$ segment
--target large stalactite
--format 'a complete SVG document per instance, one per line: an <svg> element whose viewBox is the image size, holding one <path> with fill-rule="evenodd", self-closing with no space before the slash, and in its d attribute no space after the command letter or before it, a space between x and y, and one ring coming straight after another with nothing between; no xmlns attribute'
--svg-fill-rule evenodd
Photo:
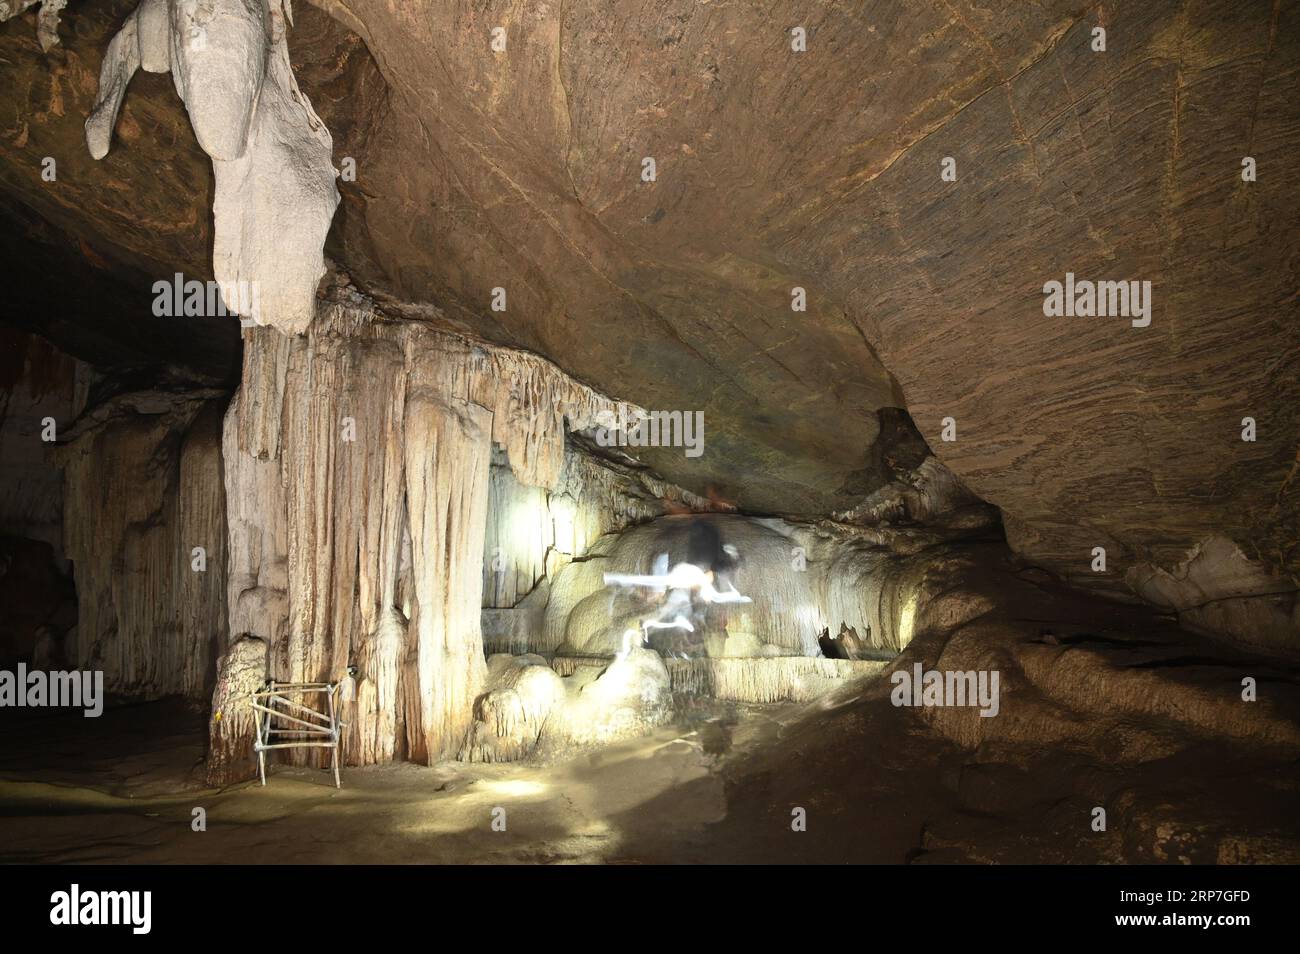
<svg viewBox="0 0 1300 954"><path fill-rule="evenodd" d="M286 32L292 20L291 4L272 0L173 0L143 0L111 41L104 56L94 108L85 123L86 143L95 160L107 156L128 85L138 68L153 73L170 72L200 145L212 160L215 185L213 267L225 305L233 313L295 333L306 330L315 312L315 290L326 269L321 252L339 198L331 158L333 143L329 131L300 90L290 64Z"/></svg>

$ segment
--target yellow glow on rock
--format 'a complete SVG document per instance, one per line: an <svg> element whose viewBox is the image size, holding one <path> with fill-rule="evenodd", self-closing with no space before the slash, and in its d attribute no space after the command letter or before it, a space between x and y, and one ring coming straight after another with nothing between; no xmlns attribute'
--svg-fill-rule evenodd
<svg viewBox="0 0 1300 954"><path fill-rule="evenodd" d="M542 795L547 791L547 787L544 783L519 779L506 779L504 780L483 780L478 783L481 788L494 794L504 795L510 797L526 797Z"/></svg>
<svg viewBox="0 0 1300 954"><path fill-rule="evenodd" d="M900 616L898 630L899 646L900 650L906 647L913 638L918 604L918 596L914 593L907 601Z"/></svg>

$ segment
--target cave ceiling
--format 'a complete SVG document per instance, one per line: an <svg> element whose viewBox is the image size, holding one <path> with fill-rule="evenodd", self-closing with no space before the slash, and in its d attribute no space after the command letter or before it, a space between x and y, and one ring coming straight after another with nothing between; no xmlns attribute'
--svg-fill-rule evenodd
<svg viewBox="0 0 1300 954"><path fill-rule="evenodd" d="M737 2L391 3L329 0L296 8L288 40L296 79L333 135L335 165L355 159L325 250L335 267L382 304L544 355L587 384L650 409L704 411L707 453L694 460L667 448L643 456L670 479L758 512L820 514L851 507L876 485L880 409L905 407L935 454L978 495L1001 508L1013 546L1058 568L1083 564L1099 542L1130 559L1173 560L1207 534L1222 533L1275 566L1295 568L1292 497L1300 401L1296 147L1300 139L1300 3L1261 3L897 2L763 5ZM0 202L8 288L5 318L85 351L116 349L225 378L238 355L237 327L165 330L149 314L151 281L178 273L211 278L213 175L168 75L134 77L107 158L92 160L83 140L104 50L135 0L86 0L64 10L57 45L42 53L32 10L0 25ZM1044 316L1042 285L1069 272L1084 278L1151 281L1152 322ZM792 27L807 29L807 52L791 51ZM1239 440L1245 416L1257 419L1258 441ZM490 31L505 26L507 51L490 50ZM41 180L43 158L57 159L57 182ZM1244 156L1256 159L1258 180L1241 180ZM807 311L792 311L793 288L806 288ZM507 290L506 311L490 308L495 287ZM1097 25L1108 31L1105 52L1091 49ZM956 181L940 176L944 158L955 159ZM655 181L642 181L644 158L655 159ZM950 417L956 440L940 439Z"/></svg>

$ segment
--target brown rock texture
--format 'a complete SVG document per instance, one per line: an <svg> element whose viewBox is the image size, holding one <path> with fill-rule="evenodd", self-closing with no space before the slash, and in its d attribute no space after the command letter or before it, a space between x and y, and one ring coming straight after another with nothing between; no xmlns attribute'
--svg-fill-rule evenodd
<svg viewBox="0 0 1300 954"><path fill-rule="evenodd" d="M725 821L710 829L700 857L747 863L773 856L790 863L815 860L998 863L1140 863L1155 864L1294 863L1300 856L1300 836L1293 810L1300 784L1295 758L1300 748L1300 673L1295 663L1224 648L1210 655L1202 642L1145 609L1090 599L1023 569L998 545L911 556L907 575L932 577L940 585L921 597L915 637L879 678L840 689L781 719L780 729L724 767L728 805ZM983 718L980 705L895 705L899 684L916 671L999 675L997 715ZM744 833L787 830L792 804L808 808L807 836L763 846ZM1104 832L1093 827L1097 807L1107 812Z"/></svg>
<svg viewBox="0 0 1300 954"><path fill-rule="evenodd" d="M905 406L940 461L976 495L1001 508L1012 547L1070 579L1118 593L1160 571L1175 572L1213 535L1230 540L1283 591L1277 619L1295 615L1297 410L1300 398L1295 189L1300 12L1292 2L1128 0L1103 5L932 0L802 7L607 0L529 5L325 0L288 39L299 82L335 136L335 157L357 160L327 250L368 291L418 310L436 303L446 320L545 355L585 382L650 408L704 410L707 452L697 460L665 448L644 455L667 479L762 512L819 513L851 509L880 486L870 464L882 407ZM119 125L120 147L98 166L77 150L105 40L130 6L91 2L64 16L62 45L42 55L27 14L3 25L0 54L14 64L0 136L0 175L7 193L108 256L160 275L206 268L210 183L178 102L162 77L138 76ZM1152 322L1142 329L1121 318L1046 318L1042 286L1070 272L1083 279L1151 281ZM39 178L44 155L60 158L58 185ZM1091 572L1091 551L1106 548L1106 572ZM792 28L807 30L807 52L791 49ZM807 290L807 312L792 311L793 288ZM1257 421L1257 440L1240 440L1244 417ZM1255 159L1256 181L1242 181L1242 158ZM508 293L505 311L490 310L494 288ZM505 28L506 50L490 48L495 26ZM955 159L956 181L940 177L944 158ZM656 159L655 180L642 180L644 158ZM957 439L940 439L950 417Z"/></svg>
<svg viewBox="0 0 1300 954"><path fill-rule="evenodd" d="M1278 492L1295 457L1298 392L1293 164L1300 37L1294 4L1110 3L1102 11L1073 4L888 3L809 12L741 6L568 4L515 16L507 5L390 7L365 2L327 8L366 39L398 100L387 124L396 142L427 136L445 146L434 162L412 168L398 147L368 161L366 181L405 183L400 195L454 193L458 217L407 213L404 198L375 195L366 220L376 247L409 250L396 281L401 295L482 306L494 284L510 289L512 306L500 319L521 339L606 387L630 388L645 406L702 406L715 429L695 482L714 480L748 505L783 510L822 506L843 488L873 430L862 409L892 403L884 363L920 429L947 466L1007 514L1013 545L1064 572L1086 569L1091 546L1110 545L1109 574L1140 562L1177 560L1207 533L1224 531L1246 545L1277 522ZM1141 279L1154 283L1154 322L1142 330L1119 319L1045 319L1040 286L1068 271L1097 279ZM511 36L506 54L488 55L485 33L500 22ZM790 52L787 30L807 18L809 52ZM810 288L810 312L790 313L789 286ZM641 157L658 157L658 181L639 182ZM1260 422L1256 443L1239 440L1242 416ZM1244 155L1264 171L1254 183L1240 179ZM942 418L957 421L956 442L938 440ZM940 180L943 157L957 159L957 182ZM685 468L656 459L665 472L690 487ZM1107 29L1106 51L1092 51L1092 28Z"/></svg>
<svg viewBox="0 0 1300 954"><path fill-rule="evenodd" d="M109 693L152 699L175 694L202 701L211 689L216 648L226 632L226 529L219 434L224 402L219 395L189 392L184 397L150 391L123 393L85 413L62 439L57 456L63 467L64 552L73 565L79 610L75 646L64 650L79 668L104 671L104 686Z"/></svg>
<svg viewBox="0 0 1300 954"><path fill-rule="evenodd" d="M92 373L89 366L70 357L43 339L0 325L0 441L0 532L48 543L60 557L62 542L62 472L53 463L54 441L45 441L47 419L53 419L56 440L61 428L69 428L85 406Z"/></svg>

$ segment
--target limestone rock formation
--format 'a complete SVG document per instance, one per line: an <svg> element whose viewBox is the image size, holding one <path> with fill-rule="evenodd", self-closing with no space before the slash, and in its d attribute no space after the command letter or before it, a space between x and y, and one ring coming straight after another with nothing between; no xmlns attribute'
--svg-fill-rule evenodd
<svg viewBox="0 0 1300 954"><path fill-rule="evenodd" d="M761 658L741 658L733 657L665 660L675 695L760 704L787 702L808 703L860 682L889 667L886 660L852 660L782 656Z"/></svg>
<svg viewBox="0 0 1300 954"><path fill-rule="evenodd" d="M1149 608L1094 600L1025 567L998 545L967 548L966 559L935 562L933 553L912 554L906 575L939 578L937 596L917 601L922 624L905 650L875 680L847 685L784 717L773 744L757 746L726 768L729 798L726 819L712 830L704 857L753 861L765 850L750 850L746 833L783 830L789 823L789 806L817 791L820 826L766 854L795 862L818 860L905 860L912 863L1043 863L1067 858L1090 863L1293 863L1300 855L1293 806L1300 781L1294 767L1300 743L1295 663L1219 645L1211 654L1203 641ZM916 672L999 674L997 716L982 717L979 705L900 705L896 695ZM955 598L984 606L985 612L954 625L934 601ZM1108 814L1104 833L1089 825L1098 806ZM1257 696L1243 692L1247 677L1257 686Z"/></svg>
<svg viewBox="0 0 1300 954"><path fill-rule="evenodd" d="M350 762L379 762L403 756L424 763L457 756L474 722L473 706L488 679L480 623L491 460L495 443L519 480L544 489L558 487L564 463L565 430L590 426L610 402L538 357L435 331L415 322L389 320L366 302L346 295L326 308L304 337L289 338L270 328L247 331L243 383L226 417L223 458L227 497L231 501L229 601L233 633L249 632L267 641L271 676L286 681L337 681L355 664L358 690L345 753Z"/></svg>
<svg viewBox="0 0 1300 954"><path fill-rule="evenodd" d="M604 744L645 733L668 720L672 713L672 683L664 660L651 649L635 648L601 666L578 666L564 681L566 696L564 704L556 710L545 734L544 743L553 751Z"/></svg>
<svg viewBox="0 0 1300 954"><path fill-rule="evenodd" d="M290 64L285 34L291 15L288 0L216 0L215 4L186 0L144 0L109 44L101 71L99 94L86 124L86 142L94 159L102 159L108 151L127 86L137 69L172 73L177 93L184 102L199 143L212 160L215 180L213 267L225 306L231 312L292 334L304 331L314 315L317 284L325 273L322 250L338 198L330 134L299 89Z"/></svg>
<svg viewBox="0 0 1300 954"><path fill-rule="evenodd" d="M248 704L248 696L263 688L268 678L267 665L267 643L255 637L243 636L233 641L217 661L216 680L212 698L206 766L206 780L210 786L222 786L253 778L257 774L253 746L255 723L253 711Z"/></svg>
<svg viewBox="0 0 1300 954"><path fill-rule="evenodd" d="M1231 540L1215 534L1196 546L1184 561L1167 569L1146 563L1129 569L1126 582L1149 603L1174 610L1185 628L1209 634L1226 635L1245 644L1287 651L1294 649L1294 635L1300 628L1300 603L1292 580L1271 576L1261 564L1252 560Z"/></svg>
<svg viewBox="0 0 1300 954"><path fill-rule="evenodd" d="M268 680L341 682L344 761L372 769L339 818L381 790L387 805L325 843L369 859L392 849L466 852L498 794L519 800L497 860L522 843L537 858L764 860L1275 862L1300 860L1294 806L1300 793L1300 236L1294 166L1299 144L1300 2L1226 0L905 0L797 5L659 0L473 1L314 0L294 13L288 0L78 0L0 0L0 269L0 662L103 671L110 717L179 713L189 785L206 714L206 783L225 788L253 777L251 694ZM165 861L181 804L171 796L154 812L67 813L54 833L69 843L103 819L132 837L77 846L58 861L128 849ZM624 412L702 416L701 442L615 447L605 425ZM247 320L165 312L149 292L178 274L219 284L224 305ZM271 854L281 843L232 829L185 852ZM689 802L654 848L639 851L643 833ZM276 839L314 830L320 806L279 828ZM924 677L977 697L921 699ZM318 750L277 756L302 767L320 765ZM792 805L813 822L790 839ZM131 777L152 751L110 770Z"/></svg>
<svg viewBox="0 0 1300 954"><path fill-rule="evenodd" d="M924 549L927 561L906 560L907 550L884 545L856 529L738 516L716 515L705 517L740 554L734 585L752 602L710 607L696 636L696 654L713 657L822 656L817 637L822 631L848 626L870 638L861 649L899 652L928 620L925 614L948 613L954 626L964 616L982 611L977 603L962 604L941 598L945 567L963 559L963 546L931 540ZM644 592L607 583L605 577L649 573L660 554L667 553L670 565L685 558L690 525L696 518L668 516L605 538L587 553L585 560L562 567L549 584L541 629L534 628L524 646L527 651L585 656L611 656L626 648L627 634L652 612Z"/></svg>
<svg viewBox="0 0 1300 954"><path fill-rule="evenodd" d="M484 608L503 609L513 608L544 579L551 577L572 559L584 556L603 535L673 512L707 512L720 509L716 503L658 478L653 472L594 455L576 439L567 440L562 468L556 487L550 491L518 481L503 454L493 462L484 569Z"/></svg>
<svg viewBox="0 0 1300 954"><path fill-rule="evenodd" d="M68 355L44 339L5 328L0 330L0 387L4 387L0 403L0 525L5 533L46 543L54 549L54 562L63 567L62 475L52 452L61 433L70 427L86 406L93 376L92 367Z"/></svg>
<svg viewBox="0 0 1300 954"><path fill-rule="evenodd" d="M532 754L553 713L566 700L563 679L539 656L529 654L518 656L495 654L487 659L488 674L484 685L485 691L474 703L474 724L458 756L461 760L488 762L519 760Z"/></svg>
<svg viewBox="0 0 1300 954"><path fill-rule="evenodd" d="M125 392L90 408L62 436L58 454L64 470L64 551L73 564L77 586L78 617L75 659L78 668L104 671L104 687L111 693L147 698L178 694L199 700L210 691L215 647L226 631L226 529L219 433L224 396L200 390L178 394L155 391Z"/></svg>
<svg viewBox="0 0 1300 954"><path fill-rule="evenodd" d="M856 629L842 622L840 632L835 638L840 645L845 658L852 660L866 658L867 646L859 636Z"/></svg>
<svg viewBox="0 0 1300 954"><path fill-rule="evenodd" d="M40 8L37 15L37 36L42 51L48 53L59 41L58 32L59 14L66 6L67 0L3 0L0 4L0 22L10 19L39 4Z"/></svg>
<svg viewBox="0 0 1300 954"><path fill-rule="evenodd" d="M894 3L828 8L808 23L820 39L804 56L779 43L789 27L781 10L567 6L515 29L505 58L484 54L482 38L429 5L411 14L370 2L328 8L364 36L423 125L392 123L395 142L429 135L450 145L452 172L407 166L391 151L375 177L405 186L369 202L365 231L377 247L420 257L402 197L453 180L451 206L476 208L481 231L424 220L440 241L421 271L405 256L401 295L481 302L492 285L508 286L531 340L560 360L581 354L608 388L626 380L645 405L703 407L717 437L699 468L661 452L654 465L692 490L710 479L745 506L776 511L835 508L875 431L863 408L903 402L937 455L974 493L1005 511L1016 548L1056 570L1091 584L1090 549L1106 545L1111 588L1137 563L1177 564L1209 533L1224 533L1245 548L1296 507L1293 489L1272 512L1295 454L1296 380L1285 356L1297 352L1297 324L1282 317L1295 282L1294 199L1284 172L1242 182L1242 157L1284 171L1296 136L1289 104L1300 44L1292 5L1163 2L1108 4L1106 53L1089 47L1097 15L1068 4ZM1145 330L1120 319L1046 319L1040 288L1065 274L1152 280L1156 313ZM626 338L664 343L641 369L591 349ZM660 158L658 181L639 184L632 167L647 154ZM810 288L809 313L789 313L791 286ZM451 263L486 259L469 289ZM1238 439L1243 416L1260 421L1256 443ZM857 394L827 394L829 381L864 382ZM1073 397L1082 386L1101 397L1090 413ZM444 70L425 70L427 48L438 45ZM957 159L956 183L939 177L944 156ZM519 247L545 249L527 264L513 260ZM882 368L897 382L897 397L884 397ZM956 421L956 441L939 439L947 417ZM513 22L499 4L484 16ZM932 68L897 68L917 56ZM626 39L612 52L606 30Z"/></svg>

